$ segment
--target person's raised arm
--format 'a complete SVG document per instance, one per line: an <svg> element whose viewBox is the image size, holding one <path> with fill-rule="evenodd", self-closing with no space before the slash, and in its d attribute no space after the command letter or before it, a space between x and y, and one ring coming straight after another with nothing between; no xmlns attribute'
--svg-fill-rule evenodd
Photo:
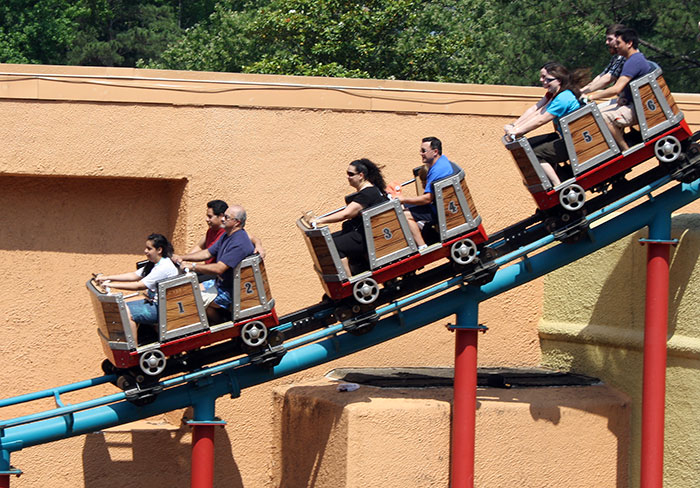
<svg viewBox="0 0 700 488"><path fill-rule="evenodd" d="M606 89L594 92L589 95L589 100L595 100L603 98L608 98L618 96L630 82L631 78L627 76L622 76L618 78L614 85Z"/></svg>
<svg viewBox="0 0 700 488"><path fill-rule="evenodd" d="M541 111L519 124L514 125L507 133L510 137L517 138L545 124L554 120L555 116L547 111L543 108Z"/></svg>
<svg viewBox="0 0 700 488"><path fill-rule="evenodd" d="M537 103L529 108L514 122L505 126L504 125L504 130L507 134L512 127L521 125L525 123L530 119L540 113L550 100L547 96L543 96Z"/></svg>
<svg viewBox="0 0 700 488"><path fill-rule="evenodd" d="M266 252L262 244L262 242L258 237L248 233L248 236L251 242L254 246L254 253L255 253L259 254L260 258L264 259Z"/></svg>
<svg viewBox="0 0 700 488"><path fill-rule="evenodd" d="M581 89L581 93L584 94L590 93L601 89L618 80L610 74L612 73L606 72L608 73L600 74L597 76L589 83Z"/></svg>
<svg viewBox="0 0 700 488"><path fill-rule="evenodd" d="M229 269L229 266L224 263L220 261L213 263L189 263L183 262L183 266L195 271L205 274L214 274L219 276Z"/></svg>
<svg viewBox="0 0 700 488"><path fill-rule="evenodd" d="M346 207L339 211L321 218L314 219L313 222L317 225L338 222L353 218L361 212L363 208L358 202L352 202L346 206Z"/></svg>
<svg viewBox="0 0 700 488"><path fill-rule="evenodd" d="M188 254L192 254L205 249L206 236L205 236L200 239L200 240L188 253Z"/></svg>
<svg viewBox="0 0 700 488"><path fill-rule="evenodd" d="M174 255L170 258L173 262L179 265L184 261L196 262L205 261L211 258L212 256L208 249L204 249L199 251L191 252L181 256L177 255Z"/></svg>

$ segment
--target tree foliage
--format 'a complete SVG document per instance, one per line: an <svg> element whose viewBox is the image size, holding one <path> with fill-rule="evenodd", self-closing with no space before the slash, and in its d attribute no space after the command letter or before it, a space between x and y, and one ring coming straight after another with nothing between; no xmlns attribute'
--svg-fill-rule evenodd
<svg viewBox="0 0 700 488"><path fill-rule="evenodd" d="M214 0L186 0L183 7L183 0L40 0L36 1L16 0L5 0L0 7L0 62L118 66L134 66L141 60L158 59L163 51L184 34L183 26L193 25L209 15L214 6Z"/></svg>
<svg viewBox="0 0 700 488"><path fill-rule="evenodd" d="M674 91L699 92L700 59L697 20L688 14L700 11L700 0L555 0L544 4L531 0L115 0L5 0L0 7L0 62L133 66L177 69L374 78L524 85L537 83L538 67L552 59L571 67L591 67L595 73L609 61L602 39L606 26L620 21L639 31L643 53L663 67L665 76Z"/></svg>

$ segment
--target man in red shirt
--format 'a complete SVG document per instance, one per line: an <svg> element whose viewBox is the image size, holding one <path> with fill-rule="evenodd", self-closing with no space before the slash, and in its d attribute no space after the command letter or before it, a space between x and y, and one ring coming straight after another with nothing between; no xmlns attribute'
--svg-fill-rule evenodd
<svg viewBox="0 0 700 488"><path fill-rule="evenodd" d="M211 247L225 232L223 225L224 214L228 208L228 204L222 200L212 200L207 203L206 220L209 227L205 235L187 254L191 254ZM249 234L249 237L255 248L254 252L259 254L261 258L265 258L265 252L260 239L255 236ZM204 263L214 263L216 259L210 258Z"/></svg>
<svg viewBox="0 0 700 488"><path fill-rule="evenodd" d="M228 204L222 200L212 200L207 203L206 220L208 227L206 234L202 238L188 253L193 253L205 249L207 249L216 242L221 235L225 232L223 225L223 216L228 207ZM206 261L206 263L213 263L213 258Z"/></svg>

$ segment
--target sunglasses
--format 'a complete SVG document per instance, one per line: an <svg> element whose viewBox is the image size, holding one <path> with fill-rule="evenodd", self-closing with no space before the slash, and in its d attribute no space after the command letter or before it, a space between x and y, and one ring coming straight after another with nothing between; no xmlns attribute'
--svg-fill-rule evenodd
<svg viewBox="0 0 700 488"><path fill-rule="evenodd" d="M544 77L544 81L548 83L552 83L550 82L556 81L556 78L550 77Z"/></svg>
<svg viewBox="0 0 700 488"><path fill-rule="evenodd" d="M346 173L348 177L350 177L360 174L359 172L355 173L348 171Z"/></svg>

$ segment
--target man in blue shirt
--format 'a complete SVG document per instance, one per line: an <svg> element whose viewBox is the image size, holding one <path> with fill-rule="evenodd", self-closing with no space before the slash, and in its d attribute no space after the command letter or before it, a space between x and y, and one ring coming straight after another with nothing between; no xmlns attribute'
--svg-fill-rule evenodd
<svg viewBox="0 0 700 488"><path fill-rule="evenodd" d="M184 255L180 259L184 261L192 261L191 265L184 265L195 271L200 271L207 274L214 274L218 276L216 282L205 291L216 292L216 296L206 309L209 320L213 323L218 323L227 319L227 312L231 311L233 299L233 280L234 270L243 259L254 252L254 247L244 228L247 217L244 208L238 205L232 205L225 210L223 217L223 222L225 233L209 248ZM215 262L211 263L196 264L214 257Z"/></svg>
<svg viewBox="0 0 700 488"><path fill-rule="evenodd" d="M652 67L638 48L638 36L634 29L628 28L616 32L617 38L616 46L618 53L626 58L626 60L619 78L614 85L606 89L594 92L589 95L589 100L618 96L617 103L601 110L602 115L620 149L624 152L630 148L623 137L623 129L637 123L637 117L633 105L631 90L629 85L631 81L647 74L652 71Z"/></svg>
<svg viewBox="0 0 700 488"><path fill-rule="evenodd" d="M411 232L419 248L425 247L425 241L421 233L422 226L426 224L432 225L437 219L437 213L432 192L432 183L453 174L452 164L446 156L442 155L442 143L437 137L427 137L422 139L420 154L427 171L423 194L415 197L402 195L398 196L399 201L406 206L406 215Z"/></svg>

